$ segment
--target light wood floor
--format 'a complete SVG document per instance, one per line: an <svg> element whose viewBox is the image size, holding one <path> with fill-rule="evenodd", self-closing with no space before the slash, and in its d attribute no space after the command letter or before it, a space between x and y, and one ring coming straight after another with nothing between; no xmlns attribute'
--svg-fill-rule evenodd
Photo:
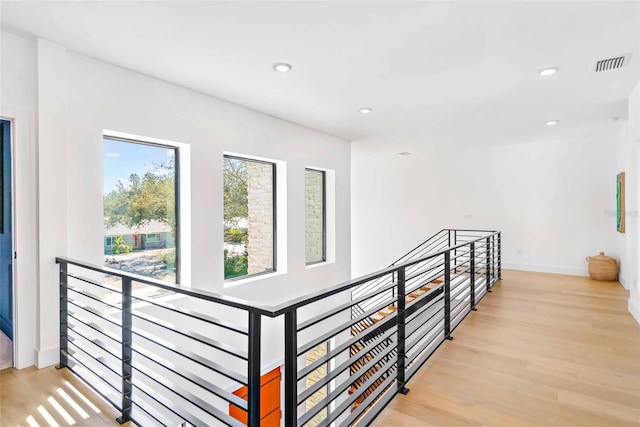
<svg viewBox="0 0 640 427"><path fill-rule="evenodd" d="M121 426L114 420L120 415L112 407L101 399L66 369L60 370L51 367L39 370L33 367L20 370L11 368L0 371L0 427L48 427L65 426L90 427ZM127 422L124 426L131 425Z"/></svg>
<svg viewBox="0 0 640 427"><path fill-rule="evenodd" d="M586 278L511 271L503 271L503 280L478 305L479 311L470 314L453 333L455 339L444 343L409 383L410 394L397 396L375 421L374 427L399 426L598 426L640 426L640 327L627 311L628 294L617 282L595 282ZM11 368L0 371L0 427L65 426L116 426L117 413L65 370L27 368L20 371ZM74 424L67 422L56 404L73 419ZM74 392L73 387L88 400L89 404ZM49 414L55 425L48 421L43 413Z"/></svg>
<svg viewBox="0 0 640 427"><path fill-rule="evenodd" d="M382 413L373 425L377 427L400 426L640 426L640 327L627 310L628 294L618 282L596 282L587 278L503 270L503 280L478 304L478 311L470 314L453 333L454 340L445 342L408 384L410 394L397 396Z"/></svg>

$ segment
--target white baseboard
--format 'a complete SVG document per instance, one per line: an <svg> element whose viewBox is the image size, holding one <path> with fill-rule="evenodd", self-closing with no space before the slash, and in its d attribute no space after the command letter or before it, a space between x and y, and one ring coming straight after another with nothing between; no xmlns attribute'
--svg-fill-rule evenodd
<svg viewBox="0 0 640 427"><path fill-rule="evenodd" d="M36 367L39 369L58 364L60 358L59 353L59 349L56 347L52 348L40 350L36 350Z"/></svg>
<svg viewBox="0 0 640 427"><path fill-rule="evenodd" d="M640 324L640 307L638 304L634 304L632 300L630 298L628 305L628 309L638 323Z"/></svg>
<svg viewBox="0 0 640 427"><path fill-rule="evenodd" d="M588 276L588 271L586 267L583 269L569 268L553 266L546 266L529 264L525 264L503 263L501 268L508 269L537 272L560 274L582 276Z"/></svg>
<svg viewBox="0 0 640 427"><path fill-rule="evenodd" d="M625 290L629 290L629 285L628 287L627 281L625 277L619 274L618 276L618 280L624 288Z"/></svg>

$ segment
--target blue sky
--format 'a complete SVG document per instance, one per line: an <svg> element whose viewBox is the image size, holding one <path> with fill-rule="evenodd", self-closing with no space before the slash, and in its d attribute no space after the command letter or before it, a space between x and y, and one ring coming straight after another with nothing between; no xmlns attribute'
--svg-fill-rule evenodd
<svg viewBox="0 0 640 427"><path fill-rule="evenodd" d="M172 149L121 141L107 139L103 139L104 184L104 192L105 194L114 189L119 179L127 182L131 174L137 174L142 175L153 168L153 163L162 162L168 160L173 153Z"/></svg>

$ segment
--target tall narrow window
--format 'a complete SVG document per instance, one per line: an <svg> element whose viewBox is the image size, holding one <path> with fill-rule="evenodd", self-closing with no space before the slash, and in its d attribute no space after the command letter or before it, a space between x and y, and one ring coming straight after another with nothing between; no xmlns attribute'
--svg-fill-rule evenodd
<svg viewBox="0 0 640 427"><path fill-rule="evenodd" d="M305 169L305 213L306 217L305 224L305 234L306 264L309 265L326 261L326 225L325 178L325 172L312 169Z"/></svg>
<svg viewBox="0 0 640 427"><path fill-rule="evenodd" d="M178 257L179 233L179 217L176 203L178 184L178 151L177 147L154 145L133 141L104 138L103 143L104 177L104 246L105 262L107 266L144 276L172 283L179 283L179 261Z"/></svg>
<svg viewBox="0 0 640 427"><path fill-rule="evenodd" d="M275 245L276 209L275 201L276 165L269 162L224 155L224 278L229 279L275 271L276 267Z"/></svg>

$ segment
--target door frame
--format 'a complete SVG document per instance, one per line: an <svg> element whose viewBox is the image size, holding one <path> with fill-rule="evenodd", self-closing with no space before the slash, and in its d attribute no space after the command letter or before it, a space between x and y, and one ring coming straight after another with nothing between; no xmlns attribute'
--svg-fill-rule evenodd
<svg viewBox="0 0 640 427"><path fill-rule="evenodd" d="M12 322L12 333L13 337L12 342L12 367L16 367L17 345L18 337L16 296L17 270L15 260L17 236L16 221L17 218L16 213L16 173L15 169L16 165L15 158L16 149L15 144L15 119L4 115L0 114L0 119L9 123L9 131L10 171L11 199L10 197L11 223L11 251L12 279L11 288Z"/></svg>

